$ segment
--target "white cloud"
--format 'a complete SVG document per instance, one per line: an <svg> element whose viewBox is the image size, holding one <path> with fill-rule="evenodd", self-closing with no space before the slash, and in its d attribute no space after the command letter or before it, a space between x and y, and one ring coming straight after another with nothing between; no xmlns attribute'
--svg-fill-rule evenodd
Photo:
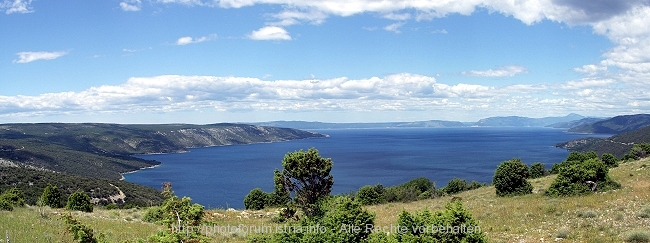
<svg viewBox="0 0 650 243"><path fill-rule="evenodd" d="M506 66L495 69L482 70L480 71L475 70L462 72L462 74L467 76L486 77L512 77L518 74L523 74L528 72L527 68L520 66L513 65L509 66Z"/></svg>
<svg viewBox="0 0 650 243"><path fill-rule="evenodd" d="M119 3L120 6L123 11L133 11L133 12L142 10L141 9L141 0L129 0L125 1Z"/></svg>
<svg viewBox="0 0 650 243"><path fill-rule="evenodd" d="M17 60L13 60L14 63L27 63L39 60L50 60L58 58L67 54L67 52L63 51L60 51L56 52L20 52L15 54L19 56Z"/></svg>
<svg viewBox="0 0 650 243"><path fill-rule="evenodd" d="M402 32L398 29L406 23L404 22L398 22L396 23L395 23L388 25L384 27L384 30L389 31L400 34Z"/></svg>
<svg viewBox="0 0 650 243"><path fill-rule="evenodd" d="M293 39L291 37L287 31L281 27L273 26L265 26L267 27L263 27L258 30L254 31L248 35L248 38L255 40L289 40Z"/></svg>
<svg viewBox="0 0 650 243"><path fill-rule="evenodd" d="M590 65L583 65L582 67L578 67L574 68L574 71L583 73L590 76L593 76L601 73L607 71L607 66L588 64Z"/></svg>
<svg viewBox="0 0 650 243"><path fill-rule="evenodd" d="M216 34L212 34L210 35L197 38L193 38L189 36L184 37L180 37L176 42L176 45L184 45L197 43L214 40L218 37L217 36Z"/></svg>
<svg viewBox="0 0 650 243"><path fill-rule="evenodd" d="M269 81L257 78L202 76L185 76L173 75L131 78L125 84L94 87L78 92L50 93L32 96L0 96L0 117L102 113L120 114L170 112L209 110L228 112L312 112L331 111L354 112L362 111L383 112L391 111L448 112L462 116L483 114L488 115L515 114L539 117L538 111L543 110L555 114L564 114L577 111L590 112L594 115L613 114L647 108L650 91L626 88L612 80L587 79L552 85L529 85L519 84L500 87L471 84L450 84L438 83L434 77L405 73L359 79L351 79L344 77L328 79L284 80Z"/></svg>
<svg viewBox="0 0 650 243"><path fill-rule="evenodd" d="M437 34L448 34L448 31L445 29L438 29L440 30L435 30L430 33Z"/></svg>
<svg viewBox="0 0 650 243"><path fill-rule="evenodd" d="M384 18L397 21L405 21L410 19L411 18L411 14L407 13L394 13L393 12L383 15Z"/></svg>
<svg viewBox="0 0 650 243"><path fill-rule="evenodd" d="M0 10L5 10L6 15L7 14L18 13L29 13L34 12L33 8L30 6L32 2L32 0L2 0L4 1L0 3Z"/></svg>

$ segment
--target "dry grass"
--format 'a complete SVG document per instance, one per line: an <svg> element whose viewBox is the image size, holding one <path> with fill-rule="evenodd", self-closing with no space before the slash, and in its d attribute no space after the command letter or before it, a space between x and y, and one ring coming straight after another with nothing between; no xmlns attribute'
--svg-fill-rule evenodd
<svg viewBox="0 0 650 243"><path fill-rule="evenodd" d="M611 178L623 185L619 190L576 197L551 198L544 196L543 192L553 180L554 176L530 180L534 187L534 194L524 196L500 198L495 195L494 187L488 187L462 193L457 195L478 221L482 231L487 234L491 242L553 242L558 238L564 238L563 242L624 242L631 239L643 239L650 234L650 158L620 165L610 171ZM72 237L63 233L65 228L59 214L69 212L61 209L57 210L46 208L28 207L16 209L12 212L0 211L0 235L3 241L5 231L8 232L13 242L71 242ZM139 238L143 239L164 228L160 226L140 221L141 216L145 214L145 209L115 210L96 210L92 213L73 212L73 216L97 231L104 233L111 242L120 242ZM274 227L279 225L271 222L271 217L277 213L274 209L259 211L242 211L210 210L206 212L207 225L225 226L230 225L269 226ZM426 209L433 211L441 210L450 199L446 197L409 203L392 203L365 207L377 215L375 222L378 226L387 226L396 223L398 215L402 210L415 211ZM218 232L211 235L212 242L245 242L247 234Z"/></svg>

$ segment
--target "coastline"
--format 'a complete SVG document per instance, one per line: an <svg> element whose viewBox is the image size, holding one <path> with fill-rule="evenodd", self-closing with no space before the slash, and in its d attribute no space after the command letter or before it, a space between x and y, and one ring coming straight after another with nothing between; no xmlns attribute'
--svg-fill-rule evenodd
<svg viewBox="0 0 650 243"><path fill-rule="evenodd" d="M121 173L120 172L121 178L118 180L122 181L126 180L125 179L124 175L133 173L147 169L150 169L155 168L163 164L162 163L162 162L159 164L147 167L145 167L135 170L127 172Z"/></svg>

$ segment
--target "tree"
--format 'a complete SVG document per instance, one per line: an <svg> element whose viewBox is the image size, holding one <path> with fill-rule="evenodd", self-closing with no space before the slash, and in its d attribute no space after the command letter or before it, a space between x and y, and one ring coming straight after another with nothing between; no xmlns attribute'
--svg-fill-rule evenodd
<svg viewBox="0 0 650 243"><path fill-rule="evenodd" d="M547 175L548 173L549 172L545 169L545 165L540 162L536 162L532 164L531 165L529 169L529 178L533 179L535 178L539 178Z"/></svg>
<svg viewBox="0 0 650 243"><path fill-rule="evenodd" d="M558 175L551 185L546 191L546 195L553 196L567 196L583 194L592 192L594 190L603 191L620 188L620 184L613 181L608 174L609 168L599 159L593 158L581 162L569 161L562 162L568 164L563 166ZM593 184L595 184L596 188L593 188Z"/></svg>
<svg viewBox="0 0 650 243"><path fill-rule="evenodd" d="M376 185L378 186L373 186L367 185L360 188L356 196L356 200L363 205L372 205L381 203L383 198L383 186L380 184Z"/></svg>
<svg viewBox="0 0 650 243"><path fill-rule="evenodd" d="M68 199L66 206L66 209L70 210L74 210L86 212L91 212L93 211L93 207L90 201L90 197L85 193L80 191L77 191L69 196Z"/></svg>
<svg viewBox="0 0 650 243"><path fill-rule="evenodd" d="M450 180L447 185L443 189L444 192L451 195L452 194L456 194L465 191L469 189L469 185L467 181L459 178L455 178L451 180Z"/></svg>
<svg viewBox="0 0 650 243"><path fill-rule="evenodd" d="M493 184L495 187L497 196L508 196L523 195L532 193L532 185L526 180L529 176L529 171L527 166L519 159L512 159L502 162L497 168L493 180Z"/></svg>
<svg viewBox="0 0 650 243"><path fill-rule="evenodd" d="M244 199L244 203L245 209L257 210L261 210L262 209L267 205L269 196L268 196L266 192L263 191L259 188L255 188L249 192L250 193L246 195Z"/></svg>
<svg viewBox="0 0 650 243"><path fill-rule="evenodd" d="M288 190L284 186L282 173L277 169L275 169L274 172L274 192L268 195L268 202L267 206L282 206L287 204L290 200L290 194Z"/></svg>
<svg viewBox="0 0 650 243"><path fill-rule="evenodd" d="M294 195L293 200L303 211L306 216L310 217L320 215L318 207L318 202L330 194L333 183L333 177L330 173L333 165L331 158L322 158L315 148L310 148L307 152L303 150L287 153L282 161L283 169L281 173L284 188Z"/></svg>
<svg viewBox="0 0 650 243"><path fill-rule="evenodd" d="M52 208L62 208L63 206L61 193L56 186L53 185L48 183L48 184L43 193L41 196L41 201L44 206L48 206Z"/></svg>
<svg viewBox="0 0 650 243"><path fill-rule="evenodd" d="M0 197L0 201L4 201L15 207L20 207L25 206L25 201L24 199L25 197L23 193L20 189L16 188L11 188L3 193Z"/></svg>
<svg viewBox="0 0 650 243"><path fill-rule="evenodd" d="M602 153L601 159L607 166L611 168L619 166L618 165L618 159L613 155L609 153L604 153L603 155Z"/></svg>

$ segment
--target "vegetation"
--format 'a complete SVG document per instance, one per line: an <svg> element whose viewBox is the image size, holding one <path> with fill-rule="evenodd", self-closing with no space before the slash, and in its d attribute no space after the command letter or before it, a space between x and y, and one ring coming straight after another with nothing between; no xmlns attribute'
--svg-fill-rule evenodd
<svg viewBox="0 0 650 243"><path fill-rule="evenodd" d="M474 181L470 184L468 181L458 178L454 178L448 182L447 186L446 186L441 190L445 193L450 195L459 193L465 191L476 189L482 187L483 185L476 181Z"/></svg>
<svg viewBox="0 0 650 243"><path fill-rule="evenodd" d="M49 184L56 186L63 199L67 198L73 193L77 191L83 191L91 197L99 199L99 204L116 203L122 207L128 204L140 206L160 205L164 199L161 195L159 191L153 188L124 181L115 181L111 180L85 177L49 171L15 167L0 167L0 192L16 187L24 193L26 205L36 205L37 201L41 198L43 193ZM125 194L125 198L121 200L115 197L112 201L111 196L119 195L120 190Z"/></svg>
<svg viewBox="0 0 650 243"><path fill-rule="evenodd" d="M245 209L257 210L261 210L262 209L268 204L269 200L268 194L263 191L259 188L254 188L256 189L251 190L249 194L244 198L244 203Z"/></svg>
<svg viewBox="0 0 650 243"><path fill-rule="evenodd" d="M298 151L287 153L282 162L283 169L281 172L281 176L284 188L293 195L292 202L302 209L304 214L309 217L321 216L318 205L320 200L330 195L333 184L333 177L330 173L333 165L331 158L322 158L315 148L311 148L307 151Z"/></svg>
<svg viewBox="0 0 650 243"><path fill-rule="evenodd" d="M57 187L53 185L48 183L47 187L44 189L43 193L40 198L42 205L51 207L52 208L59 208L63 207L63 198L61 194L61 193Z"/></svg>
<svg viewBox="0 0 650 243"><path fill-rule="evenodd" d="M25 202L23 192L16 188L12 188L8 190L7 190L1 194L0 195L0 210L11 211L12 211L14 207L23 207L25 206Z"/></svg>
<svg viewBox="0 0 650 243"><path fill-rule="evenodd" d="M565 196L578 195L588 193L595 191L605 191L620 188L620 184L613 181L608 174L610 168L593 153L589 153L571 152L565 161L554 166L554 170L558 175L546 192L547 195L554 196Z"/></svg>
<svg viewBox="0 0 650 243"><path fill-rule="evenodd" d="M356 198L359 203L363 205L371 205L378 204L384 202L384 188L381 184L377 184L379 185L373 186L367 185L360 188L357 194L356 193Z"/></svg>
<svg viewBox="0 0 650 243"><path fill-rule="evenodd" d="M558 144L555 146L567 149L571 151L583 152L594 151L598 154L610 153L618 158L623 158L632 148L635 144L650 143L650 126L646 126L635 130L625 132L606 138L588 138L578 139Z"/></svg>
<svg viewBox="0 0 650 243"><path fill-rule="evenodd" d="M470 212L466 210L458 199L446 204L444 211L433 214L426 210L414 214L404 211L400 214L397 225L404 226L407 230L399 230L395 236L397 242L427 243L429 242L466 242L470 243L487 242L487 238L476 221L472 216Z"/></svg>
<svg viewBox="0 0 650 243"><path fill-rule="evenodd" d="M75 219L69 214L61 216L67 227L67 233L71 234L74 240L80 243L91 243L106 242L105 235L101 234L100 233L96 238L92 229Z"/></svg>
<svg viewBox="0 0 650 243"><path fill-rule="evenodd" d="M529 168L519 159L512 159L507 161L502 162L497 168L494 175L493 184L495 187L497 196L512 196L530 194L533 188L531 184L526 180L529 176Z"/></svg>
<svg viewBox="0 0 650 243"><path fill-rule="evenodd" d="M536 162L532 164L531 164L529 168L529 178L533 179L538 178L545 176L546 176L551 173L545 169L545 165L540 162Z"/></svg>
<svg viewBox="0 0 650 243"><path fill-rule="evenodd" d="M624 132L632 131L650 125L650 114L637 114L635 115L628 115L618 116L605 120L579 126L572 128L568 130L569 132L586 133L616 134Z"/></svg>
<svg viewBox="0 0 650 243"><path fill-rule="evenodd" d="M66 206L66 209L70 210L74 210L86 212L91 212L93 211L93 207L90 201L90 197L86 194L83 192L76 192L72 194L68 197L68 198Z"/></svg>

